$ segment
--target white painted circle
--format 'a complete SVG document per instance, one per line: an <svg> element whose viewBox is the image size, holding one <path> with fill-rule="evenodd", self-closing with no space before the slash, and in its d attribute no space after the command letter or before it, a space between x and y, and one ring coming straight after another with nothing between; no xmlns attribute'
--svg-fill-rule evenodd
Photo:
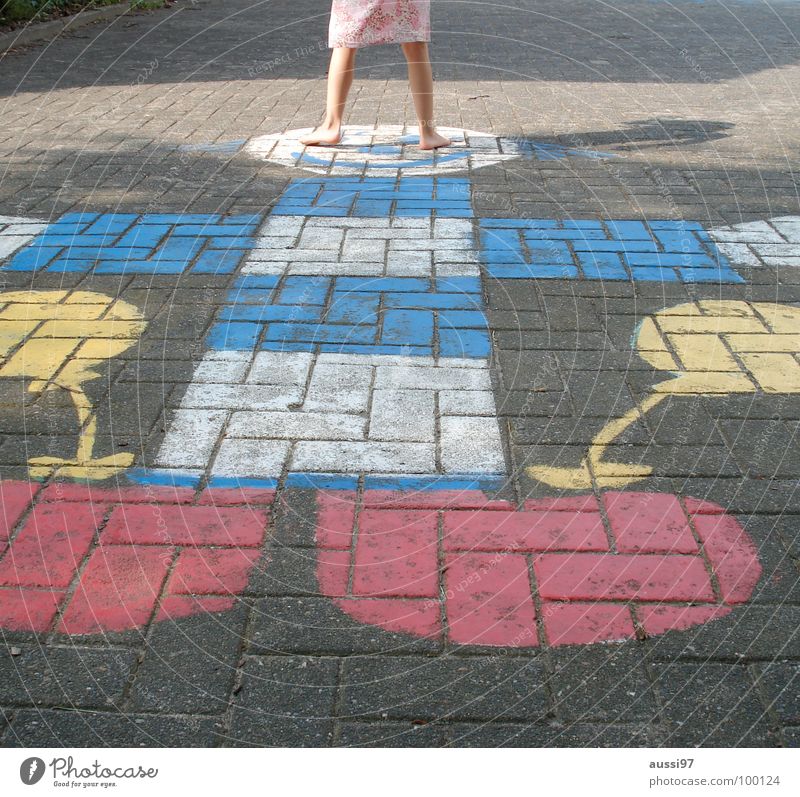
<svg viewBox="0 0 800 797"><path fill-rule="evenodd" d="M452 146L434 151L421 151L418 146L418 134L402 126L384 125L376 127L345 126L343 139L339 145L305 147L298 139L313 129L305 128L257 137L246 143L242 152L272 163L302 169L314 173L339 176L391 177L403 172L406 176L440 174L484 167L519 157L524 150L524 146L512 139L498 137L489 133L453 128L439 128L439 132L453 140Z"/></svg>

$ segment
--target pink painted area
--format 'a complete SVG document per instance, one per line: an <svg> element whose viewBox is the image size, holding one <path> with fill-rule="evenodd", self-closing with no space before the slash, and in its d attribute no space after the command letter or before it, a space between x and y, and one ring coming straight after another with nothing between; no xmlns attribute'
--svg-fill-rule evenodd
<svg viewBox="0 0 800 797"><path fill-rule="evenodd" d="M602 494L612 533L615 539L617 550L623 553L653 552L676 553L696 553L699 547L690 527L687 516L676 496L658 493L609 492Z"/></svg>
<svg viewBox="0 0 800 797"><path fill-rule="evenodd" d="M319 547L325 549L349 549L352 543L353 530L356 507L356 498L355 493L347 491L320 492L317 498L317 507L316 542Z"/></svg>
<svg viewBox="0 0 800 797"><path fill-rule="evenodd" d="M718 580L723 600L727 603L741 603L748 600L761 574L761 568L758 562L756 550L751 540L735 518L727 515L698 514L693 516L695 526Z"/></svg>
<svg viewBox="0 0 800 797"><path fill-rule="evenodd" d="M251 571L260 557L260 550L252 548L204 548L185 548L180 552L168 586L168 592L172 594L191 594L234 595L242 593L247 586Z"/></svg>
<svg viewBox="0 0 800 797"><path fill-rule="evenodd" d="M233 608L236 602L234 597L201 596L169 595L162 600L155 618L156 621L171 620L177 620L197 615L225 612Z"/></svg>
<svg viewBox="0 0 800 797"><path fill-rule="evenodd" d="M192 503L196 491L192 488L171 486L132 486L100 487L87 483L55 482L48 485L42 492L40 500L50 502L67 502L90 503L95 502L136 504L149 503Z"/></svg>
<svg viewBox="0 0 800 797"><path fill-rule="evenodd" d="M372 490L364 492L363 503L366 508L398 509L431 509L435 511L446 509L458 509L509 510L515 508L509 501L493 499L486 496L483 492L475 490L455 490L408 492Z"/></svg>
<svg viewBox="0 0 800 797"><path fill-rule="evenodd" d="M402 599L346 599L338 598L333 601L341 610L360 623L376 626L385 630L425 638L438 638L441 634L441 620L438 602Z"/></svg>
<svg viewBox="0 0 800 797"><path fill-rule="evenodd" d="M628 599L670 601L714 601L714 593L702 559L694 556L669 556L653 554L626 555L577 553L573 554L544 554L534 559L534 570L542 599L567 600L621 600Z"/></svg>
<svg viewBox="0 0 800 797"><path fill-rule="evenodd" d="M317 577L322 594L332 597L348 596L348 587L351 563L351 556L349 551L329 550L321 549L318 553Z"/></svg>
<svg viewBox="0 0 800 797"><path fill-rule="evenodd" d="M228 506L234 506L239 507L251 505L268 505L273 503L275 495L275 490L270 488L207 488L201 492L197 500L197 505Z"/></svg>
<svg viewBox="0 0 800 797"><path fill-rule="evenodd" d="M709 502L638 493L606 493L603 499L610 525L604 527L595 496L528 500L520 510L475 491L449 491L408 494L369 490L356 502L354 493L319 492L317 573L320 590L356 622L414 636L447 639L452 643L503 646L582 644L634 637L633 624L620 606L625 600L647 635L689 628L722 616L749 599L761 573L755 546L735 518ZM103 488L59 482L42 489L35 483L0 481L3 507L0 542L0 629L18 631L92 634L145 628L150 621L230 610L245 589L254 566L271 566L259 558L268 526L274 491L225 490L220 492L164 487ZM686 526L701 548L690 547ZM526 579L529 566L534 567L532 583ZM615 545L606 551L609 534Z"/></svg>
<svg viewBox="0 0 800 797"><path fill-rule="evenodd" d="M7 538L0 540L0 629L18 631L90 634L143 628L149 620L228 610L246 588L252 569L258 562L270 512L264 505L275 491L236 491L241 504L228 504L234 496L229 490L216 501L205 490L193 506L194 489L153 486L109 489L70 483L55 483L42 490L36 483L0 481ZM166 577L173 562L174 568L168 581Z"/></svg>
<svg viewBox="0 0 800 797"><path fill-rule="evenodd" d="M687 510L691 514L699 513L700 514L724 514L725 510L718 505L704 500L688 497L683 500Z"/></svg>
<svg viewBox="0 0 800 797"><path fill-rule="evenodd" d="M2 509L0 513L0 542L8 541L13 530L32 502L40 488L40 484L24 482L0 482L0 505Z"/></svg>
<svg viewBox="0 0 800 797"><path fill-rule="evenodd" d="M87 634L105 632L120 632L145 625L150 619L174 554L173 549L159 546L127 546L99 546L94 549L82 574L74 596L64 612L58 631L70 634Z"/></svg>
<svg viewBox="0 0 800 797"><path fill-rule="evenodd" d="M709 502L682 501L671 495L615 492L602 496L609 523L605 526L595 496L527 500L521 510L470 492L396 494L365 492L360 509L353 500L337 502L321 496L320 511L328 531L317 535L328 547L318 549L319 589L355 620L398 631L391 608L414 603L428 614L445 617L447 637L452 643L518 647L540 644L536 608L539 600L546 645L590 644L636 637L633 612L648 635L694 626L729 613L732 604L748 599L761 572L754 546L737 521ZM716 593L709 573L714 571L722 591ZM436 529L442 528L442 551L437 551ZM533 566L533 584L527 580L528 558ZM355 574L351 593L347 590L351 566ZM696 508L690 520L682 505ZM691 522L703 543L699 546ZM610 536L615 549L607 549Z"/></svg>
<svg viewBox="0 0 800 797"><path fill-rule="evenodd" d="M527 510L515 512L504 512L466 511L460 510L444 512L444 546L446 550L474 550L491 551L507 549L511 551L535 551L558 550L608 551L608 541L601 516L598 512L539 510Z"/></svg>
<svg viewBox="0 0 800 797"><path fill-rule="evenodd" d="M437 560L438 534L436 514L427 511L367 509L361 512L355 558L353 582L353 595L365 596L437 597L438 592L438 569Z"/></svg>
<svg viewBox="0 0 800 797"><path fill-rule="evenodd" d="M10 631L30 631L40 633L47 632L51 627L59 606L65 595L64 591L29 589L23 588L0 589L0 624L3 629Z"/></svg>
<svg viewBox="0 0 800 797"><path fill-rule="evenodd" d="M546 634L550 645L578 644L582 645L605 641L622 640L633 637L635 632L630 610L625 605L606 603L565 603L542 602L542 615Z"/></svg>
<svg viewBox="0 0 800 797"><path fill-rule="evenodd" d="M250 546L259 544L264 536L269 514L266 510L241 507L179 506L161 505L120 505L115 508L101 537L102 544L204 545Z"/></svg>
<svg viewBox="0 0 800 797"><path fill-rule="evenodd" d="M78 566L90 549L95 534L108 507L101 504L40 504L31 512L9 551L0 562L0 585L11 585L64 588L68 587Z"/></svg>
<svg viewBox="0 0 800 797"><path fill-rule="evenodd" d="M684 630L727 615L733 610L730 606L691 606L662 604L658 605L643 604L637 609L641 625L648 635L658 635L670 630Z"/></svg>
<svg viewBox="0 0 800 797"><path fill-rule="evenodd" d="M527 558L523 555L496 553L471 553L446 557L445 596L450 641L462 644L483 645L507 645L511 639L513 647L532 647L538 645L537 631L535 622L536 614L531 591Z"/></svg>
<svg viewBox="0 0 800 797"><path fill-rule="evenodd" d="M523 509L535 511L587 512L599 512L599 506L597 498L591 494L586 495L568 496L563 496L551 498L546 498L529 499L523 502Z"/></svg>

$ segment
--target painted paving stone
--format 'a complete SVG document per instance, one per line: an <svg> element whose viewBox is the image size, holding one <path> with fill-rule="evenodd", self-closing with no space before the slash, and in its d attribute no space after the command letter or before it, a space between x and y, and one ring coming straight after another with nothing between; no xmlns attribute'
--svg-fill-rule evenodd
<svg viewBox="0 0 800 797"><path fill-rule="evenodd" d="M0 535L0 627L12 631L54 632L75 635L129 631L154 621L229 610L247 585L249 576L259 558L272 503L272 491L201 492L196 498L194 490L182 488L91 488L78 484L53 483L42 489L36 482L0 481L3 511Z"/></svg>
<svg viewBox="0 0 800 797"><path fill-rule="evenodd" d="M78 478L103 479L127 468L133 463L133 455L125 453L98 458L93 455L97 428L95 409L84 388L86 383L99 378L97 368L133 346L146 327L140 311L130 303L97 292L54 290L50 291L0 291L0 378L25 380L27 393L36 395L56 391L65 393L70 399L77 417L79 431L75 456L71 458L46 456L29 459L30 477L45 478L52 475Z"/></svg>
<svg viewBox="0 0 800 797"><path fill-rule="evenodd" d="M294 167L321 174L384 177L412 172L416 174L437 174L485 167L522 157L544 160L559 160L567 157L608 158L614 154L527 139L502 138L489 133L453 128L439 128L454 143L444 151L425 152L418 148L419 137L401 126L383 125L377 127L345 126L342 142L337 146L306 148L298 139L310 132L311 127L253 138L244 144L243 151L251 156L284 166Z"/></svg>
<svg viewBox="0 0 800 797"><path fill-rule="evenodd" d="M0 258L15 243L16 254L2 267L6 270L27 272L44 271L53 273L90 272L97 274L150 274L175 275L187 272L195 274L231 274L253 244L252 237L261 217L245 216L221 216L217 214L164 214L70 213L49 224L33 220L19 221L4 228L0 225ZM19 229L36 227L28 239L20 243Z"/></svg>
<svg viewBox="0 0 800 797"><path fill-rule="evenodd" d="M665 309L643 320L634 335L634 344L640 357L656 370L670 373L672 378L654 385L649 396L620 418L609 421L596 435L580 467L576 469L533 466L526 470L532 478L552 486L569 489L588 489L594 483L601 487L622 487L651 475L652 467L604 461L605 450L632 425L670 396L721 397L728 394L795 394L800 392L800 364L796 358L800 348L800 307L733 300L699 300Z"/></svg>
<svg viewBox="0 0 800 797"><path fill-rule="evenodd" d="M357 501L355 493L320 493L317 530L318 578L321 590L352 618L390 630L468 645L523 647L590 643L659 634L671 629L685 629L725 615L749 598L761 573L754 546L737 521L714 504L657 493L607 492L602 495L602 507L595 496L528 500L519 510L507 501L487 499L483 492L467 491L410 496L384 491L365 491Z"/></svg>
<svg viewBox="0 0 800 797"><path fill-rule="evenodd" d="M161 618L227 610L257 567L275 489L318 488L317 579L321 593L358 622L462 644L528 647L616 640L688 627L723 615L748 598L761 572L752 543L736 521L717 506L664 494L589 491L625 487L649 473L648 469L604 460L607 445L667 395L797 392L797 308L732 300L683 303L648 316L634 334L642 360L669 374L635 410L599 430L578 470L532 465L527 474L541 483L580 494L515 505L486 495L504 485L509 474L492 377L492 340L484 297L485 280L508 278L743 283L752 257L792 265L798 230L794 218L708 231L689 221L475 219L469 180L432 176L340 176L327 166L324 177L292 181L266 218L191 214L70 214L50 224L30 219L5 219L0 238L8 270L102 274L234 274L205 339L205 352L173 413L153 462L133 470L131 455L94 458L95 412L84 388L97 366L132 346L147 327L137 307L92 291L9 292L0 296L4 358L0 375L26 381L27 390L68 392L80 425L75 457L31 459L29 475L99 481L126 472L132 486L116 489L4 481L5 528L0 541L0 624L9 629L81 634L131 630Z"/></svg>

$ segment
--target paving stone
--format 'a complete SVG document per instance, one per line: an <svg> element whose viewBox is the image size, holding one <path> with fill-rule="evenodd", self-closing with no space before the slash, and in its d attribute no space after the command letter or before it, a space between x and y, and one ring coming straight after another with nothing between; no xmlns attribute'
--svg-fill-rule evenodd
<svg viewBox="0 0 800 797"><path fill-rule="evenodd" d="M660 731L656 725L636 724L598 724L578 723L548 724L531 722L527 724L513 723L474 724L456 723L450 725L451 747L484 747L488 748L507 747L543 748L548 747L590 748L607 747L643 747L660 746Z"/></svg>
<svg viewBox="0 0 800 797"><path fill-rule="evenodd" d="M317 555L316 551L303 548L275 546L267 552L251 574L246 593L259 596L269 595L286 596L320 596L320 590L316 577L317 564Z"/></svg>
<svg viewBox="0 0 800 797"><path fill-rule="evenodd" d="M374 626L355 622L328 598L314 598L274 597L258 601L254 607L250 643L252 652L265 654L286 653L333 655L349 655L355 653L406 652L438 650L438 642L428 639L418 639L405 634L392 633Z"/></svg>
<svg viewBox="0 0 800 797"><path fill-rule="evenodd" d="M766 700L766 708L775 712L781 723L791 725L800 723L800 698L796 687L800 671L800 667L796 664L780 662L772 662L755 666L757 682Z"/></svg>
<svg viewBox="0 0 800 797"><path fill-rule="evenodd" d="M384 748L388 747L435 748L443 747L447 745L449 735L447 726L421 721L415 722L342 722L339 726L338 746L347 747L373 747Z"/></svg>
<svg viewBox="0 0 800 797"><path fill-rule="evenodd" d="M800 613L798 607L790 605L778 606L747 605L735 607L731 614L699 627L680 632L670 632L647 640L648 655L664 660L680 657L681 659L706 661L709 657L739 662L754 659L771 659L779 649L780 657L790 659L797 658L800 645L791 637L785 635L786 624L795 621Z"/></svg>
<svg viewBox="0 0 800 797"><path fill-rule="evenodd" d="M442 465L446 473L492 473L503 472L505 465L505 458L503 454L498 423L494 418L484 417L446 416L440 419L441 436L440 440Z"/></svg>
<svg viewBox="0 0 800 797"><path fill-rule="evenodd" d="M794 432L783 422L749 419L743 421L722 419L718 421L718 425L728 441L734 455L741 468L751 476L759 478L789 477L800 475L800 467L791 454L797 442Z"/></svg>
<svg viewBox="0 0 800 797"><path fill-rule="evenodd" d="M800 727L796 726L792 727L786 727L782 729L782 731L786 746L795 748L800 746Z"/></svg>
<svg viewBox="0 0 800 797"><path fill-rule="evenodd" d="M661 716L671 727L664 743L681 747L690 746L732 747L745 746L771 747L778 744L777 735L770 729L764 708L759 701L753 681L742 667L708 662L700 664L684 664L652 665L656 685L662 700Z"/></svg>
<svg viewBox="0 0 800 797"><path fill-rule="evenodd" d="M165 713L198 714L220 714L224 712L233 685L245 621L245 608L241 605L227 612L163 620L156 625L150 635L143 659L136 671L135 678L130 692L129 705L135 711L155 711Z"/></svg>
<svg viewBox="0 0 800 797"><path fill-rule="evenodd" d="M642 657L626 647L604 649L600 647L570 647L554 652L551 686L557 717L568 722L650 722L655 718L656 700L646 674Z"/></svg>
<svg viewBox="0 0 800 797"><path fill-rule="evenodd" d="M16 712L13 722L3 738L4 746L15 747L215 747L223 727L222 718L194 716L180 717L147 714L99 712L71 710L25 709Z"/></svg>
<svg viewBox="0 0 800 797"><path fill-rule="evenodd" d="M69 706L79 708L108 708L120 704L126 684L136 664L136 652L131 650L51 646L46 649L25 645L21 655L12 655L7 647L0 658L0 666L3 676L0 680L0 701L5 705L34 706Z"/></svg>
<svg viewBox="0 0 800 797"><path fill-rule="evenodd" d="M400 719L479 719L484 720L544 717L549 709L544 685L546 678L543 668L537 662L493 657L473 657L458 659L388 657L384 658L350 658L345 662L342 680L343 693L342 716Z"/></svg>
<svg viewBox="0 0 800 797"><path fill-rule="evenodd" d="M332 716L337 688L338 666L334 660L309 657L248 657L245 661L232 710L231 725L226 744L260 746L327 746L332 738Z"/></svg>

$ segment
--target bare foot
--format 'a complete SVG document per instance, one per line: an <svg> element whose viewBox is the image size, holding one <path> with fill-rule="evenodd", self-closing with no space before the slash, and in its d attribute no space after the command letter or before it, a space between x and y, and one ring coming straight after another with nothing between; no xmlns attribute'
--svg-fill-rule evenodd
<svg viewBox="0 0 800 797"><path fill-rule="evenodd" d="M420 135L420 143L419 145L421 150L430 150L442 147L446 147L451 145L452 141L434 130Z"/></svg>
<svg viewBox="0 0 800 797"><path fill-rule="evenodd" d="M299 142L307 146L331 146L340 143L342 136L342 130L340 126L336 127L325 125L321 125L311 132L300 138Z"/></svg>

